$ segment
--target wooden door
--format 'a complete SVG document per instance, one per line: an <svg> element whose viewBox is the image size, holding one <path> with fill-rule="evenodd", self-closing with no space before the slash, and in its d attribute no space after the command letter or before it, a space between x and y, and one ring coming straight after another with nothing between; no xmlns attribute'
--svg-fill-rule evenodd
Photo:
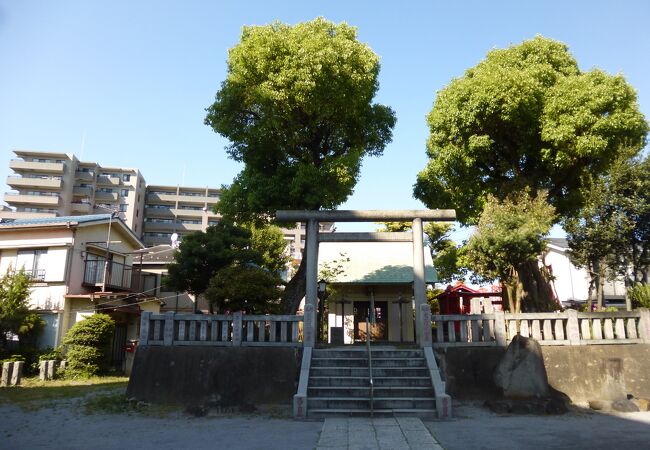
<svg viewBox="0 0 650 450"><path fill-rule="evenodd" d="M387 303L383 301L378 302L374 302L375 312L375 323L370 323L370 335L371 341L380 341L388 339ZM366 341L366 320L370 318L370 302L354 302L354 323L355 341Z"/></svg>

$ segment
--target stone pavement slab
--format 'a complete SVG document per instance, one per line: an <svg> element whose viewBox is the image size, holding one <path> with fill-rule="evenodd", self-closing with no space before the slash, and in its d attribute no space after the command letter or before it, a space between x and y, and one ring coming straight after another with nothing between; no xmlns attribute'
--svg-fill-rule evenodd
<svg viewBox="0 0 650 450"><path fill-rule="evenodd" d="M329 418L325 419L317 446L317 450L399 450L422 449L443 450L419 418L406 418Z"/></svg>

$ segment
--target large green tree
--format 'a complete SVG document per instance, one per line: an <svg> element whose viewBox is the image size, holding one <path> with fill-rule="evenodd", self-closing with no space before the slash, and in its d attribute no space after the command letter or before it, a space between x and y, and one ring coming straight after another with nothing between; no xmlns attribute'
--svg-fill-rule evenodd
<svg viewBox="0 0 650 450"><path fill-rule="evenodd" d="M543 194L533 198L526 191L512 195L501 201L489 195L476 229L465 246L460 251L460 264L468 268L481 279L492 281L497 279L501 282L505 308L513 312L528 311L542 311L558 308L553 299L545 278L525 278L520 276L521 271L531 272L531 267L537 267L537 256L541 254L546 245L545 237L550 230L554 219L554 208L548 204Z"/></svg>
<svg viewBox="0 0 650 450"><path fill-rule="evenodd" d="M584 202L584 192L597 176L605 172L618 157L629 157L639 152L645 145L648 125L638 106L634 89L619 75L611 76L600 70L581 71L565 44L539 36L509 48L490 51L485 59L438 92L433 108L427 118L430 134L427 144L428 166L418 174L414 195L431 208L455 208L461 224L476 224L489 197L504 199L510 195L527 189L533 198L544 192L550 204L555 207L557 221L575 215ZM529 270L518 272L521 283L532 285L545 278L537 266L530 264ZM536 308L549 301L531 296ZM544 294L548 289L536 289Z"/></svg>
<svg viewBox="0 0 650 450"><path fill-rule="evenodd" d="M418 176L414 195L430 207L456 209L458 219L464 224L475 224L489 195L502 199L527 187L533 196L543 190L561 218L572 215L583 202L581 188L589 183L593 176L605 172L618 155L625 152L636 153L645 145L648 125L638 106L634 89L628 85L622 75L609 75L598 69L582 72L565 44L539 36L509 48L490 51L485 59L438 92L433 108L427 118L430 134L427 144L428 165Z"/></svg>
<svg viewBox="0 0 650 450"><path fill-rule="evenodd" d="M276 22L270 25L243 27L240 42L229 51L227 78L216 95L215 102L208 108L205 123L231 141L227 151L232 159L244 163L244 168L230 186L226 186L217 208L223 215L237 221L269 220L278 209L311 209L334 208L344 202L351 193L358 179L363 156L380 156L391 138L396 116L389 107L372 103L378 88L379 58L367 45L358 41L356 28L343 23L335 24L322 18L292 26ZM296 311L305 289L305 267L303 263L285 291L282 308L290 314Z"/></svg>
<svg viewBox="0 0 650 450"><path fill-rule="evenodd" d="M596 300L598 309L602 307L604 298L603 285L605 280L621 276L625 279L626 286L630 287L637 283L647 284L650 265L650 158L617 161L608 173L598 178L590 188L585 190L585 203L576 216L569 218L564 222L573 262L578 266L587 269L591 276L590 300Z"/></svg>

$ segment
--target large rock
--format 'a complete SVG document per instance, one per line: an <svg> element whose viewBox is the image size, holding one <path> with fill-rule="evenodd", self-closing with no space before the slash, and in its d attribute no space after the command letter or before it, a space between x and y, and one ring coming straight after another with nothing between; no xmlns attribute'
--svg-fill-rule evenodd
<svg viewBox="0 0 650 450"><path fill-rule="evenodd" d="M514 398L539 398L549 396L550 392L546 370L540 345L536 340L516 335L513 339L499 363L495 369L493 376L495 384L502 389L505 397Z"/></svg>

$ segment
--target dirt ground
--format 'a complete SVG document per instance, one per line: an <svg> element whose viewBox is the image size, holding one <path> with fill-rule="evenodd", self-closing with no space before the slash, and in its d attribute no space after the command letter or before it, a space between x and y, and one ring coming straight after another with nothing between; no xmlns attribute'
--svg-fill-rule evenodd
<svg viewBox="0 0 650 450"><path fill-rule="evenodd" d="M288 407L248 415L211 413L204 417L195 417L184 412L171 412L160 418L149 413L89 414L85 412L83 398L57 400L26 409L15 405L0 404L0 449L119 449L158 450L183 448L192 449L316 449L323 421L295 421L288 417ZM500 416L473 404L457 404L455 410L455 417L447 421L424 421L426 426L443 447L449 450L490 449L597 449L650 448L650 412L605 414L579 410L560 416Z"/></svg>

